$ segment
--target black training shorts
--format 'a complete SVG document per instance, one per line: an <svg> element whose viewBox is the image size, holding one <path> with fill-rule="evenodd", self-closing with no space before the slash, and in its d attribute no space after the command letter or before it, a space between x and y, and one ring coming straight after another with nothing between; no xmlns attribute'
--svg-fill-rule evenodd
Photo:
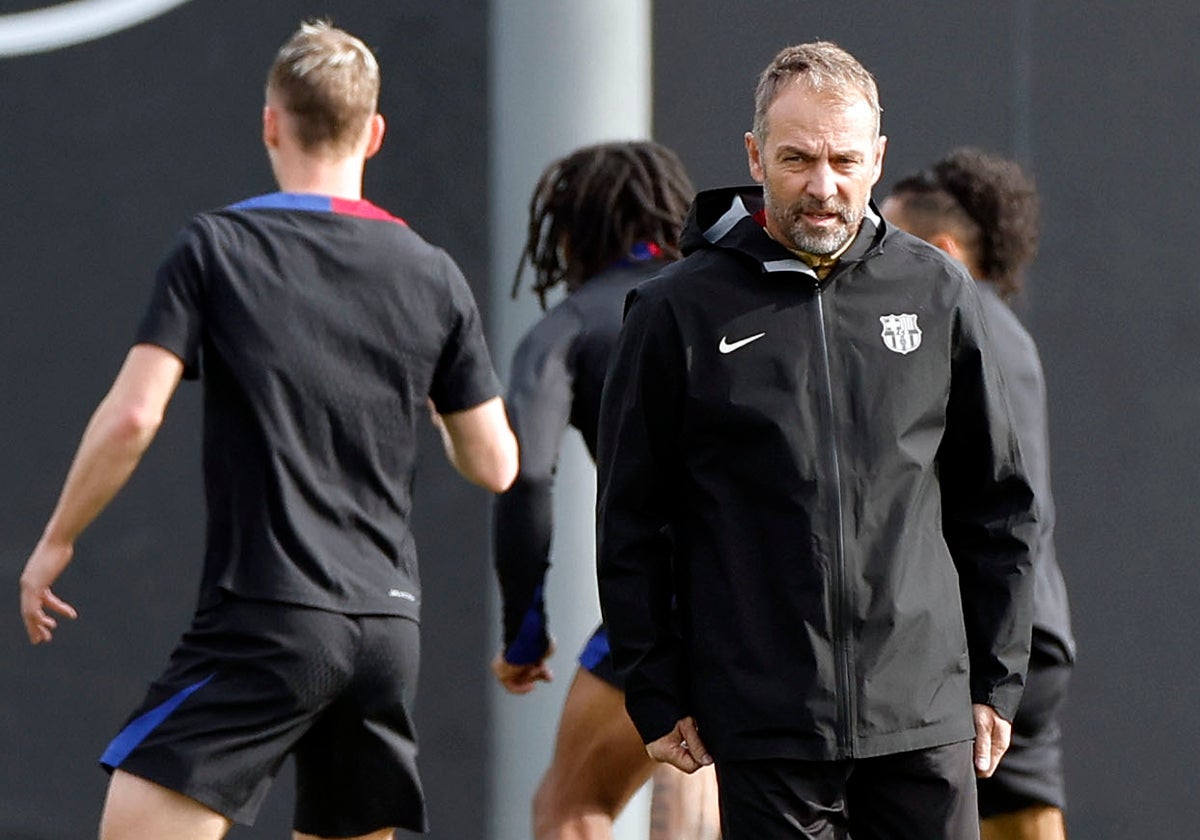
<svg viewBox="0 0 1200 840"><path fill-rule="evenodd" d="M601 624L589 639L581 653L578 660L580 666L608 684L620 691L624 691L623 681L619 678L613 664L606 630Z"/></svg>
<svg viewBox="0 0 1200 840"><path fill-rule="evenodd" d="M1062 736L1059 719L1066 700L1072 667L1039 652L1036 646L1029 665L1024 692L1014 719L1010 746L992 777L979 780L980 816L989 817L1021 810L1032 806L1047 805L1065 810L1066 802L1063 763Z"/></svg>
<svg viewBox="0 0 1200 840"><path fill-rule="evenodd" d="M184 794L238 823L251 824L286 755L295 756L297 787L294 829L319 836L353 836L392 826L421 831L427 828L424 802L416 767L416 739L411 713L418 671L419 635L417 622L396 616L356 616L285 604L226 597L217 605L199 612L177 647L163 676L151 685L146 698L102 756L101 764L109 770L117 768Z"/></svg>

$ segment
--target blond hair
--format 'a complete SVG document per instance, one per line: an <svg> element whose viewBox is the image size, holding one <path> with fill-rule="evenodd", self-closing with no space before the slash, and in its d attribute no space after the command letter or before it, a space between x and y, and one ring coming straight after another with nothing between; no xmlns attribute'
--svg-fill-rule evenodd
<svg viewBox="0 0 1200 840"><path fill-rule="evenodd" d="M362 41L325 21L305 21L279 50L268 74L267 95L296 118L297 138L305 151L327 151L340 154L349 152L360 140L369 118L377 112L380 81L379 67L375 57Z"/></svg>

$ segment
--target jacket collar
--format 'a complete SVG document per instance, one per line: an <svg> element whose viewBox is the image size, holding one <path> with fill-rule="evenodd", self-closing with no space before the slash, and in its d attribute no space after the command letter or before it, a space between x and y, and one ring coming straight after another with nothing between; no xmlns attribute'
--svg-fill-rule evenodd
<svg viewBox="0 0 1200 840"><path fill-rule="evenodd" d="M792 252L769 236L764 227L765 214L761 186L754 185L702 191L697 194L687 217L681 239L681 249L685 255L698 250L713 248L734 250L751 257L759 264L764 272L799 272L816 279L816 272ZM872 201L868 206L858 233L849 248L839 258L838 265L860 261L878 244L886 230L886 224Z"/></svg>

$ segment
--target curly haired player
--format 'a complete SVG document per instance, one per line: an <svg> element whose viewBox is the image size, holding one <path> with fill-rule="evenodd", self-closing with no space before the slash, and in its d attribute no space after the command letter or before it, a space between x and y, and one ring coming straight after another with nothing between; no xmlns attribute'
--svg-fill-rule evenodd
<svg viewBox="0 0 1200 840"><path fill-rule="evenodd" d="M1059 720L1075 655L1065 584L1056 559L1053 536L1054 514L1050 483L1045 385L1040 359L1033 340L1006 303L1023 289L1026 268L1035 257L1038 244L1039 201L1033 181L1017 163L970 147L953 151L925 171L899 180L881 209L889 221L941 248L964 264L979 283L985 317L1009 391L1016 431L1040 501L1039 529L1032 550L1035 572L1034 620L1031 658L1023 697L1015 717L1010 748L992 777L978 781L983 840L1062 840L1065 836L1063 811L1065 800Z"/></svg>

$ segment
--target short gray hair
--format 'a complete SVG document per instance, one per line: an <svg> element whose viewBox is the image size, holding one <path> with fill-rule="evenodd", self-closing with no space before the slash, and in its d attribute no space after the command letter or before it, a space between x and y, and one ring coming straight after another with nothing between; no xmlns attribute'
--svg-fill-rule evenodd
<svg viewBox="0 0 1200 840"><path fill-rule="evenodd" d="M755 94L755 110L752 131L760 146L765 142L767 130L767 112L777 97L782 87L795 80L803 80L810 90L848 101L859 95L867 102L874 114L877 135L879 131L881 110L877 85L872 74L852 55L832 42L817 41L788 47L780 51L760 75Z"/></svg>

